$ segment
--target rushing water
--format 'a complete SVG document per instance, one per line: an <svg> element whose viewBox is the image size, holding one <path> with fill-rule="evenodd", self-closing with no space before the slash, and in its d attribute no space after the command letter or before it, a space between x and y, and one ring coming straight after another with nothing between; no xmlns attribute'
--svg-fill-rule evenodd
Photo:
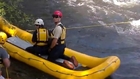
<svg viewBox="0 0 140 79"><path fill-rule="evenodd" d="M66 28L82 27L78 29L69 29L67 35L67 45L68 47L80 52L88 54L94 56L103 57L107 56L114 55L118 56L121 60L121 64L117 71L111 75L112 79L140 79L140 72L139 74L140 68L139 69L140 61L139 63L140 53L140 2L139 0L48 0L35 1L33 0L24 0L23 5L24 6L23 10L27 13L33 14L36 18L40 17L44 19L46 27L51 28L52 28L53 24L51 16L51 14L54 10L58 9L62 11L64 16L63 19L63 23L68 27ZM31 79L35 78L40 79L52 79L54 78L50 76L35 69L31 67L29 67L22 63L18 62L14 60L13 63L13 70L10 71L12 72L20 74L20 79ZM90 26L90 28L85 28L87 27L81 28L84 26ZM33 74L37 74L36 76ZM14 66L17 65L17 67ZM23 65L18 65L21 64ZM34 72L36 73L31 73ZM26 74L28 73L29 75Z"/></svg>

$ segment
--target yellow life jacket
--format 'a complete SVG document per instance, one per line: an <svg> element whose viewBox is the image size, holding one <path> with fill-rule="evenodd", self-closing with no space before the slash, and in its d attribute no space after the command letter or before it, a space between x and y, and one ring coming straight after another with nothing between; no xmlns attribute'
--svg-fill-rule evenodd
<svg viewBox="0 0 140 79"><path fill-rule="evenodd" d="M59 38L57 43L60 44L65 44L66 32L66 28L61 24L57 25L60 26L62 29L62 33L60 37L61 38ZM52 31L51 36L52 39L54 35Z"/></svg>
<svg viewBox="0 0 140 79"><path fill-rule="evenodd" d="M60 44L65 44L66 32L66 28L61 24L57 25L60 26L62 29L62 33L60 37L61 38L59 38L57 43ZM53 30L51 31L49 31L49 37L51 43L54 37Z"/></svg>
<svg viewBox="0 0 140 79"><path fill-rule="evenodd" d="M58 40L58 44L65 44L66 32L66 28L61 24L58 25L62 28L62 33L59 39Z"/></svg>
<svg viewBox="0 0 140 79"><path fill-rule="evenodd" d="M48 30L44 28L41 28L37 29L37 43L35 43L39 46L42 46L47 45L48 40L49 36L48 34Z"/></svg>

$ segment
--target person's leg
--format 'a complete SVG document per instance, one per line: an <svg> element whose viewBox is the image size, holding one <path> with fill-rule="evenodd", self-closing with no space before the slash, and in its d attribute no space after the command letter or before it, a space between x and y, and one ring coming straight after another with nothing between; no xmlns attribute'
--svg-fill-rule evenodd
<svg viewBox="0 0 140 79"><path fill-rule="evenodd" d="M72 56L71 58L65 55L64 54L61 58L69 61L73 63L76 68L78 66L78 62L76 58L74 57L76 56Z"/></svg>
<svg viewBox="0 0 140 79"><path fill-rule="evenodd" d="M59 46L61 47L61 52L62 54L60 58L65 59L63 63L65 66L66 67L72 69L74 69L74 66L72 66L76 64L72 62L77 61L73 59L65 55L64 56L65 48L67 46L63 45ZM72 64L68 61L70 61L74 64Z"/></svg>
<svg viewBox="0 0 140 79"><path fill-rule="evenodd" d="M78 66L78 62L76 58L74 57L76 56L71 56L71 59L70 60L74 65L76 68Z"/></svg>
<svg viewBox="0 0 140 79"><path fill-rule="evenodd" d="M62 55L60 57L63 59L70 61L71 58L65 55L64 54L66 45L65 47L65 45L61 45L61 51Z"/></svg>
<svg viewBox="0 0 140 79"><path fill-rule="evenodd" d="M47 46L43 46L39 49L43 50L39 53L42 55L48 55L49 51L48 53L48 48L50 47Z"/></svg>
<svg viewBox="0 0 140 79"><path fill-rule="evenodd" d="M50 61L60 65L61 64L56 61L61 55L61 53L59 51L59 46L54 47L49 53L48 58L49 62Z"/></svg>
<svg viewBox="0 0 140 79"><path fill-rule="evenodd" d="M65 55L62 55L61 58L66 60L70 61L71 58Z"/></svg>
<svg viewBox="0 0 140 79"><path fill-rule="evenodd" d="M34 53L34 48L35 50L34 46L29 46L31 47L27 47L25 50L31 53Z"/></svg>
<svg viewBox="0 0 140 79"><path fill-rule="evenodd" d="M27 47L25 50L33 54L38 55L40 51L40 48L37 46L30 46L32 47Z"/></svg>
<svg viewBox="0 0 140 79"><path fill-rule="evenodd" d="M70 57L69 57L65 55L64 56L65 46L62 46L63 50L62 53L63 51L63 56L62 54L61 58L69 61L73 63L76 68L78 66L78 62L76 58L74 56ZM65 60L65 62L66 62L66 61Z"/></svg>
<svg viewBox="0 0 140 79"><path fill-rule="evenodd" d="M57 46L50 51L48 58L48 60L55 63L70 69L74 69L74 66L67 61L65 59L63 63L62 63L55 61L60 58L61 58L61 57L63 54L62 50L63 52L63 47L59 45L60 46Z"/></svg>

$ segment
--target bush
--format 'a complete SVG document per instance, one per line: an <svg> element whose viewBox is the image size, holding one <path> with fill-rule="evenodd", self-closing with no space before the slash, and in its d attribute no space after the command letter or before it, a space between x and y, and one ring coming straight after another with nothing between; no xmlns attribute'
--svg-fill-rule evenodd
<svg viewBox="0 0 140 79"><path fill-rule="evenodd" d="M34 20L32 16L33 15L28 15L20 10L19 8L23 6L20 4L22 1L23 0L0 0L0 16L2 16L6 19L11 23L14 25L15 25L23 29L31 29L31 26L34 24L32 24Z"/></svg>

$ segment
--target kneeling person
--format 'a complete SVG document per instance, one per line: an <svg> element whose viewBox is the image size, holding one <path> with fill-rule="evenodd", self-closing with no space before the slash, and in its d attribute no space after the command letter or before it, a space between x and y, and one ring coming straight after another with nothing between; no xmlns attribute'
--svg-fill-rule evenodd
<svg viewBox="0 0 140 79"><path fill-rule="evenodd" d="M52 39L53 39L51 44L49 50L48 60L58 64L62 65L67 68L71 69L75 69L73 68L78 66L78 63L75 57L76 56L68 57L65 55L64 56L64 52L66 47L65 41L66 35L66 27L61 23L62 13L59 11L55 11L53 14L53 18L55 25L55 27L53 31L52 32ZM63 63L60 63L55 60L59 59L60 58L65 59ZM70 60L73 64L69 63Z"/></svg>

